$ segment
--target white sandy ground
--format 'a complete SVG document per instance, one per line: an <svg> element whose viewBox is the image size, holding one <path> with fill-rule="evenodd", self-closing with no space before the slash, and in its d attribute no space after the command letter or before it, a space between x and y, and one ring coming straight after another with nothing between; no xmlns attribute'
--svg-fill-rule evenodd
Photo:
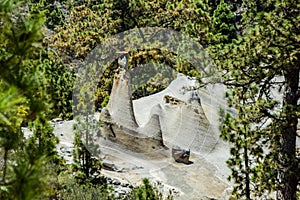
<svg viewBox="0 0 300 200"><path fill-rule="evenodd" d="M101 140L101 157L114 163L116 167L123 170L120 172L102 170L101 173L111 178L119 180L120 182L129 183L135 186L141 184L142 178L148 177L154 183L158 181L164 186L160 189L166 194L172 189L176 199L181 200L206 199L210 198L219 199L228 199L230 185L227 181L226 178L230 170L226 167L225 162L229 155L226 145L221 140L214 148L212 152L205 155L200 155L195 152L191 152L190 160L194 163L187 165L175 162L171 156L171 144L166 142L168 148L159 150L149 154L141 154L130 151L124 147L107 140ZM63 121L61 122L55 122L54 128L55 135L59 137L60 142L57 148L60 154L64 156L69 163L73 161L71 155L73 147L73 128L74 121Z"/></svg>
<svg viewBox="0 0 300 200"><path fill-rule="evenodd" d="M216 147L215 150L204 158L192 152L190 159L193 163L188 165L177 163L171 157L171 149L165 149L149 154L139 154L131 151L121 146L108 141L102 141L101 157L114 163L116 167L123 170L120 172L102 170L101 173L111 178L116 179L123 183L129 183L135 186L141 184L141 179L147 177L153 182L160 181L163 185L162 191L167 194L168 190L172 190L175 195L175 199L182 200L204 199L207 197L217 199L228 199L228 194L227 190L230 186L225 177L227 176L228 170L224 164L226 158L224 149ZM60 143L57 149L67 149L72 150L73 133L72 128L73 121L69 121L55 125L55 133L60 139ZM66 152L62 152L61 154L68 159L69 157Z"/></svg>
<svg viewBox="0 0 300 200"><path fill-rule="evenodd" d="M171 158L171 149L164 149L148 154L141 154L135 153L121 146L106 140L102 142L101 157L114 163L116 167L123 170L120 172L102 170L101 173L111 178L119 180L122 183L129 183L135 186L141 184L143 178L147 177L153 182L161 182L164 187L160 189L167 195L168 190L172 190L175 195L175 199L182 200L189 200L228 199L230 195L230 183L225 179L230 172L225 163L226 160L229 156L229 148L224 142L220 140L211 153L204 155L199 155L192 151L190 159L193 163L188 165L177 163ZM55 124L55 135L59 137L60 141L58 147L58 151L71 163L71 152L73 148L73 131L72 127L75 121L64 121ZM300 147L300 141L297 137L297 146Z"/></svg>

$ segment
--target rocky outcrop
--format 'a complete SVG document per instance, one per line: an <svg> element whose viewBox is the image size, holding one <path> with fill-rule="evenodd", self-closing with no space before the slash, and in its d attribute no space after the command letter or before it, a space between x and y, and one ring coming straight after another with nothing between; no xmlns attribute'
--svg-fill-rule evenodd
<svg viewBox="0 0 300 200"><path fill-rule="evenodd" d="M178 77L164 90L158 93L138 99L133 102L136 117L136 121L141 124L145 124L147 119L151 116L155 114L159 115L164 143L171 146L174 145L181 147L185 149L189 149L193 152L199 153L201 155L205 155L211 152L217 143L219 138L219 132L214 128L219 126L215 125L218 121L218 114L213 110L217 110L218 106L212 106L212 104L216 104L219 102L211 102L210 93L206 93L205 91L193 90L184 90L183 88L193 87L196 81L183 75L178 75ZM204 101L204 107L203 104L203 99Z"/></svg>
<svg viewBox="0 0 300 200"><path fill-rule="evenodd" d="M164 138L169 141L171 144L175 145L198 152L200 151L209 152L216 142L216 140L212 134L209 131L210 124L202 108L200 99L197 95L195 91L188 93L185 101L171 96L165 95L161 113L163 124L162 126Z"/></svg>
<svg viewBox="0 0 300 200"><path fill-rule="evenodd" d="M100 120L102 121L101 129L101 133L104 138L109 139L117 143L124 145L128 148L137 152L146 153L159 149L164 147L161 128L159 119L159 115L152 115L148 123L143 126L139 126L136 121L134 115L131 97L130 86L130 81L129 76L125 69L119 68L114 78L113 86L109 102L107 107L103 109L100 116Z"/></svg>
<svg viewBox="0 0 300 200"><path fill-rule="evenodd" d="M130 79L129 74L124 68L119 68L114 78L113 86L109 102L106 108L103 109L100 118L102 122L101 131L103 137L110 140L123 145L137 152L151 152L163 148L165 144L179 146L185 149L190 149L195 152L206 153L210 152L214 147L217 142L217 140L210 127L210 123L202 107L200 97L197 91L189 91L184 94L181 94L182 87L174 87L174 84L178 84L178 79L180 84L184 84L186 80L181 77L172 82L168 88L156 94L136 100L134 103L131 99L130 84ZM145 119L138 118L134 115L137 114Z"/></svg>

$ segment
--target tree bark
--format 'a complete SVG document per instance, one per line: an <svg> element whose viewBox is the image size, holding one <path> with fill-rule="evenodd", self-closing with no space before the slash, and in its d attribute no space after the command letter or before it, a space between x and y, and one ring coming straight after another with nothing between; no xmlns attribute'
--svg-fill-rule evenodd
<svg viewBox="0 0 300 200"><path fill-rule="evenodd" d="M296 196L298 180L298 165L296 155L296 143L298 116L297 118L296 111L298 99L297 94L299 82L299 69L294 68L286 73L285 76L286 84L283 102L283 111L282 113L286 120L283 125L281 134L282 138L281 152L282 156L282 169L279 173L279 176L281 184L278 191L277 196L277 200L296 200Z"/></svg>
<svg viewBox="0 0 300 200"><path fill-rule="evenodd" d="M3 173L2 180L4 184L6 182L6 178L7 164L8 154L8 150L6 147L4 150L4 164Z"/></svg>
<svg viewBox="0 0 300 200"><path fill-rule="evenodd" d="M244 158L245 162L246 178L246 199L249 200L250 200L250 179L249 164L248 151L247 147L244 147Z"/></svg>

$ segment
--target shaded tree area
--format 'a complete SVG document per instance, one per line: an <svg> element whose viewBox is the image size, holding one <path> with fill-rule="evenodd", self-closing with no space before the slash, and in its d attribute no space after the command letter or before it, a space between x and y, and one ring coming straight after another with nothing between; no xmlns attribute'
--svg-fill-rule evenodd
<svg viewBox="0 0 300 200"><path fill-rule="evenodd" d="M296 194L299 183L299 157L297 157L296 143L299 105L299 61L300 57L299 46L299 5L294 1L248 1L243 3L244 10L242 21L243 29L237 38L233 37L230 31L231 22L220 15L217 19L224 22L219 33L215 35L217 43L211 47L212 54L219 69L223 71L222 81L228 86L227 98L228 104L236 109L238 114L234 117L228 113L223 113L221 131L221 137L232 144L231 157L227 163L232 171L230 178L235 184L233 192L237 199L253 199L266 197L269 193L276 192L276 199L297 199ZM233 40L225 40L230 37ZM224 26L226 31L222 31Z"/></svg>

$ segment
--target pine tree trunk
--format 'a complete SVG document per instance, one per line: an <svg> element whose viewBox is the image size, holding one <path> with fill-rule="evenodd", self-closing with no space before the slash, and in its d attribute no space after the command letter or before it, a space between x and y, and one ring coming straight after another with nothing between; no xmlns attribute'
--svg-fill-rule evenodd
<svg viewBox="0 0 300 200"><path fill-rule="evenodd" d="M89 131L87 127L85 138L86 136L85 141L86 139L85 144L86 142L85 151L85 172L87 179L89 176L89 159L90 161L89 156L89 151L88 149L89 145L88 147L89 143L88 144L89 136ZM86 118L86 122L88 125L89 121L88 117L86 117Z"/></svg>
<svg viewBox="0 0 300 200"><path fill-rule="evenodd" d="M7 163L8 155L8 150L6 147L4 150L4 164L3 173L2 180L4 184L6 180Z"/></svg>
<svg viewBox="0 0 300 200"><path fill-rule="evenodd" d="M82 170L85 174L85 148L84 150L85 146L82 146L83 150L82 151Z"/></svg>
<svg viewBox="0 0 300 200"><path fill-rule="evenodd" d="M88 179L89 176L89 150L88 152L87 148L85 148L85 174Z"/></svg>
<svg viewBox="0 0 300 200"><path fill-rule="evenodd" d="M283 106L286 107L283 111L283 116L286 116L286 120L281 133L283 141L281 148L281 152L284 158L288 158L283 160L283 169L279 173L280 181L282 184L279 189L277 199L284 200L296 200L296 195L298 179L298 168L296 160L296 135L298 119L296 112L297 103L298 99L297 94L298 96L299 73L299 69L293 69L285 75L286 84L283 102Z"/></svg>
<svg viewBox="0 0 300 200"><path fill-rule="evenodd" d="M89 119L88 114L85 119L85 122L87 126L85 136L85 146L84 150L85 154L85 174L88 179L89 176L89 150L88 152L89 144L88 142L89 138Z"/></svg>
<svg viewBox="0 0 300 200"><path fill-rule="evenodd" d="M249 169L249 165L248 150L246 146L244 149L244 155L246 175L246 199L249 200L250 200L250 179L249 175L250 175Z"/></svg>

